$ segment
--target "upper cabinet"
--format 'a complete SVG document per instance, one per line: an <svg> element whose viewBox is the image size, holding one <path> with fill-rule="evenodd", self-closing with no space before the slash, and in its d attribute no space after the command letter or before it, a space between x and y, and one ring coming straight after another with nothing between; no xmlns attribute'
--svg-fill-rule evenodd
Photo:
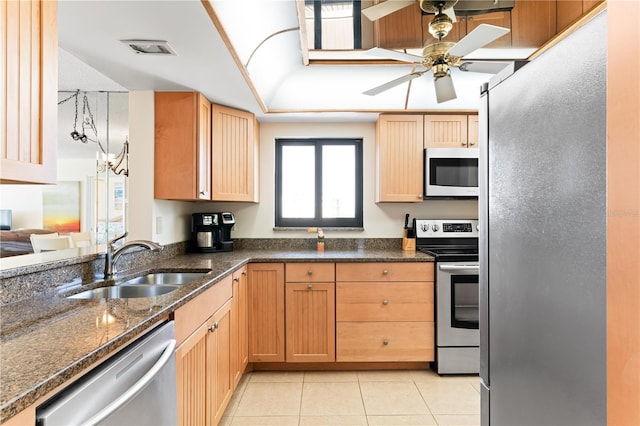
<svg viewBox="0 0 640 426"><path fill-rule="evenodd" d="M258 188L257 181L259 136L258 125L254 114L210 103L203 95L196 92L155 92L155 198L181 200L232 201L258 202Z"/></svg>
<svg viewBox="0 0 640 426"><path fill-rule="evenodd" d="M439 147L454 148L477 148L478 136L478 115L428 115L424 117L424 148L435 148Z"/></svg>
<svg viewBox="0 0 640 426"><path fill-rule="evenodd" d="M213 194L212 199L216 201L235 201L258 202L258 158L259 140L258 125L255 116L251 113L213 104L212 109L212 151L213 165L212 176L213 182L212 186Z"/></svg>
<svg viewBox="0 0 640 426"><path fill-rule="evenodd" d="M516 0L515 5L511 13L512 26L511 31L512 47L540 47L556 34L556 2L545 0Z"/></svg>
<svg viewBox="0 0 640 426"><path fill-rule="evenodd" d="M5 76L5 84L0 86L0 183L55 183L57 178L56 162L57 150L57 86L58 64L57 2L52 0L34 1L0 1L0 69Z"/></svg>
<svg viewBox="0 0 640 426"><path fill-rule="evenodd" d="M424 124L422 115L393 115L381 114L377 122L376 131L376 202L422 202L423 186L422 180L423 172L423 134Z"/></svg>
<svg viewBox="0 0 640 426"><path fill-rule="evenodd" d="M211 104L204 96L196 92L155 92L155 174L154 186L155 198L182 200L211 200Z"/></svg>
<svg viewBox="0 0 640 426"><path fill-rule="evenodd" d="M587 13L597 5L603 1L601 0L564 0L557 2L557 6L556 17L557 15L556 27L558 32L564 29L580 18L582 16Z"/></svg>

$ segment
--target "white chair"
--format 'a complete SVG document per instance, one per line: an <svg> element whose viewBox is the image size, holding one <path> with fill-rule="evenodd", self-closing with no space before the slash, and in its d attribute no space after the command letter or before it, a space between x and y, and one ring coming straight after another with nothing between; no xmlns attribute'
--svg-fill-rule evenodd
<svg viewBox="0 0 640 426"><path fill-rule="evenodd" d="M64 249L71 248L72 246L71 238L68 236L59 236L56 232L51 234L32 234L30 238L34 253L39 253L43 251L51 251Z"/></svg>
<svg viewBox="0 0 640 426"><path fill-rule="evenodd" d="M92 237L90 232L71 232L70 235L73 245L73 247L79 248L80 247L89 247L93 245Z"/></svg>

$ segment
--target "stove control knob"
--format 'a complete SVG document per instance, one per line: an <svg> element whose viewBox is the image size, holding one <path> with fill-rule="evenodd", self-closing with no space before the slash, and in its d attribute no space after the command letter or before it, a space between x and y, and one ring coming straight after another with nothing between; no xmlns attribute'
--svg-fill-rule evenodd
<svg viewBox="0 0 640 426"><path fill-rule="evenodd" d="M422 223L421 228L423 232L427 232L429 229L429 224L423 224Z"/></svg>
<svg viewBox="0 0 640 426"><path fill-rule="evenodd" d="M431 226L433 231L436 232L439 230L439 226L436 224L434 224Z"/></svg>

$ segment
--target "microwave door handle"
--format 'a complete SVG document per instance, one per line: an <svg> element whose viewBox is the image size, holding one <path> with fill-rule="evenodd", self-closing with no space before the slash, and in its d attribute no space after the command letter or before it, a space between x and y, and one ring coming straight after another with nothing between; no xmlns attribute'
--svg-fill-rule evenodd
<svg viewBox="0 0 640 426"><path fill-rule="evenodd" d="M442 271L447 272L451 272L456 271L454 272L469 271L479 271L479 265L439 265L439 269Z"/></svg>

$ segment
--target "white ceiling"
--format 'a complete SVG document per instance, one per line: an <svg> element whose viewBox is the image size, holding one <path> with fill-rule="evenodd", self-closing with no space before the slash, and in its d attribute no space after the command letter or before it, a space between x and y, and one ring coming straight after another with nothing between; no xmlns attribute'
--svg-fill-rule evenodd
<svg viewBox="0 0 640 426"><path fill-rule="evenodd" d="M255 112L261 122L274 121L376 121L377 111L404 110L407 93L407 83L374 97L362 95L363 91L410 72L411 66L397 65L304 66L298 31L288 31L269 38L272 33L298 26L296 0L222 0L210 2L240 60L246 67L252 83L268 111L263 110L201 2L196 0L154 1L82 1L60 0L59 7L60 90L194 90L202 93L213 102ZM454 68L453 77L459 99L437 105L430 73L412 81L408 105L408 110L477 109L480 84L491 77L486 74L464 73ZM124 39L166 40L176 52L175 56L137 55L120 42Z"/></svg>

